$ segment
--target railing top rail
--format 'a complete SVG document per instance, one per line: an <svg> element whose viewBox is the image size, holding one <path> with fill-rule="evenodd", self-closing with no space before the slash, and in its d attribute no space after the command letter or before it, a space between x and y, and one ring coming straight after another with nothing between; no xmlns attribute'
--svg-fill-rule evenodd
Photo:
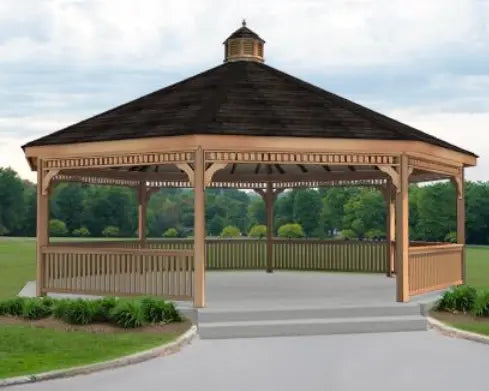
<svg viewBox="0 0 489 391"><path fill-rule="evenodd" d="M424 245L410 246L409 249L409 253L420 253L433 252L451 250L459 250L463 249L464 245L462 244L446 243L442 244L438 243L434 243L436 244L428 245L429 244Z"/></svg>
<svg viewBox="0 0 489 391"><path fill-rule="evenodd" d="M45 246L41 248L42 253L48 254L49 253L59 253L86 254L122 254L145 255L174 256L178 257L185 256L193 256L194 252L193 249L160 249L132 248L110 247L80 247L67 245L63 246L55 245L57 246Z"/></svg>

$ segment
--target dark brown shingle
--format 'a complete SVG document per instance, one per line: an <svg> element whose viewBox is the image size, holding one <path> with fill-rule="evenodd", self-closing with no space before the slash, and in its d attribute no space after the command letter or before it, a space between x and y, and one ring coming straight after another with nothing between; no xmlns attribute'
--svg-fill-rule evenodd
<svg viewBox="0 0 489 391"><path fill-rule="evenodd" d="M190 78L142 97L103 113L31 142L23 147L45 145L196 134L306 137L387 140L409 140L422 141L464 153L474 154L331 93L314 86L261 63L246 61L238 61L223 64Z"/></svg>

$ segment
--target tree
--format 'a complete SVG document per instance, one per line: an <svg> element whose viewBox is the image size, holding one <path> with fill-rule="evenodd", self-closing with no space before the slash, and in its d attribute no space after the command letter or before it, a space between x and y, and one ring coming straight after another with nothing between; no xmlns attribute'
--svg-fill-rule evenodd
<svg viewBox="0 0 489 391"><path fill-rule="evenodd" d="M51 219L49 222L49 232L51 236L57 237L66 236L68 232L66 225L64 222L58 219Z"/></svg>
<svg viewBox="0 0 489 391"><path fill-rule="evenodd" d="M289 223L291 224L286 224L281 226L278 230L278 234L280 237L287 238L300 238L304 237L304 233L303 229L301 225L296 223Z"/></svg>
<svg viewBox="0 0 489 391"><path fill-rule="evenodd" d="M163 237L168 238L174 238L178 237L178 231L174 228L169 228L163 233Z"/></svg>
<svg viewBox="0 0 489 391"><path fill-rule="evenodd" d="M267 229L266 225L259 224L261 225L255 225L252 227L251 228L248 234L249 237L260 238L262 238L266 236L267 234Z"/></svg>
<svg viewBox="0 0 489 391"><path fill-rule="evenodd" d="M344 206L343 229L350 229L354 231L359 238L364 237L367 231L374 229L380 231L385 232L385 203L381 194L377 191L370 189L362 189L347 201Z"/></svg>
<svg viewBox="0 0 489 391"><path fill-rule="evenodd" d="M81 184L71 183L63 183L56 186L52 194L50 205L51 213L54 218L62 219L70 232L81 226L82 217L84 205L83 201L85 197L83 188Z"/></svg>
<svg viewBox="0 0 489 391"><path fill-rule="evenodd" d="M255 195L251 197L248 209L248 217L249 223L251 227L256 225L265 224L266 220L266 207L262 197Z"/></svg>
<svg viewBox="0 0 489 391"><path fill-rule="evenodd" d="M235 237L237 237L241 236L241 233L238 227L229 225L229 226L224 227L220 235L222 237L230 238Z"/></svg>
<svg viewBox="0 0 489 391"><path fill-rule="evenodd" d="M22 225L24 209L24 185L22 181L14 170L10 168L0 168L0 226L2 226L4 232L12 235L20 232Z"/></svg>
<svg viewBox="0 0 489 391"><path fill-rule="evenodd" d="M314 189L300 189L295 192L293 211L293 215L294 221L298 222L302 227L306 236L314 236L317 232L319 225L318 215L321 209L321 200L318 192Z"/></svg>

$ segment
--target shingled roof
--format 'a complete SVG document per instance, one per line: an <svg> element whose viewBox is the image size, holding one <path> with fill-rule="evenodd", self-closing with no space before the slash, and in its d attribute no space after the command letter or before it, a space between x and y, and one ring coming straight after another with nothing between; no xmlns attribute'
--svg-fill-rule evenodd
<svg viewBox="0 0 489 391"><path fill-rule="evenodd" d="M421 141L475 156L474 154L416 129L298 79L264 64L251 61L238 61L226 63L167 87L28 143L23 147L60 144L197 134L212 135L242 135L387 140L406 140Z"/></svg>

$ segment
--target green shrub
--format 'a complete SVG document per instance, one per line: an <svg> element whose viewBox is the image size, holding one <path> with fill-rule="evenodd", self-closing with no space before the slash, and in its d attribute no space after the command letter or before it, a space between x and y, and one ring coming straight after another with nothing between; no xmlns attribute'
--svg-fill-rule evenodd
<svg viewBox="0 0 489 391"><path fill-rule="evenodd" d="M385 238L386 235L385 234L382 230L378 229L369 229L365 234L365 238L370 239L380 239Z"/></svg>
<svg viewBox="0 0 489 391"><path fill-rule="evenodd" d="M254 225L249 231L248 236L256 238L262 238L266 236L267 234L267 227L264 225Z"/></svg>
<svg viewBox="0 0 489 391"><path fill-rule="evenodd" d="M56 302L53 309L54 316L68 323L73 324L85 325L93 322L96 316L99 312L99 302L80 299L73 300L65 299Z"/></svg>
<svg viewBox="0 0 489 391"><path fill-rule="evenodd" d="M450 291L445 292L438 304L437 307L438 310L445 311L454 312L452 311L468 312L472 311L475 302L477 297L477 292L475 288L468 286L463 285L451 289Z"/></svg>
<svg viewBox="0 0 489 391"><path fill-rule="evenodd" d="M9 230L4 226L0 224L0 236L4 236L8 234L9 232Z"/></svg>
<svg viewBox="0 0 489 391"><path fill-rule="evenodd" d="M103 229L102 234L105 237L115 237L119 236L120 232L119 228L115 226L108 226Z"/></svg>
<svg viewBox="0 0 489 391"><path fill-rule="evenodd" d="M489 290L484 291L478 294L473 306L472 313L477 316L484 317L489 317Z"/></svg>
<svg viewBox="0 0 489 391"><path fill-rule="evenodd" d="M160 323L166 321L165 310L166 306L166 302L164 300L151 297L146 297L141 300L141 309L143 313L143 316L146 322L151 323Z"/></svg>
<svg viewBox="0 0 489 391"><path fill-rule="evenodd" d="M457 232L453 232L453 231L447 234L444 239L446 243L447 242L452 243L457 243Z"/></svg>
<svg viewBox="0 0 489 391"><path fill-rule="evenodd" d="M56 237L62 236L66 236L68 232L66 225L64 222L58 219L51 219L49 222L49 232L51 236L58 236Z"/></svg>
<svg viewBox="0 0 489 391"><path fill-rule="evenodd" d="M151 297L146 297L141 300L141 307L145 321L149 323L165 323L178 322L183 321L179 313L172 302L167 302L162 299Z"/></svg>
<svg viewBox="0 0 489 391"><path fill-rule="evenodd" d="M180 314L177 310L172 302L166 302L165 305L165 310L164 308L166 321L167 323L174 322L180 322L183 320Z"/></svg>
<svg viewBox="0 0 489 391"><path fill-rule="evenodd" d="M286 238L300 238L304 237L304 233L303 229L301 225L297 223L289 223L291 224L286 224L281 226L278 230L278 233L279 237Z"/></svg>
<svg viewBox="0 0 489 391"><path fill-rule="evenodd" d="M356 232L350 229L346 229L341 231L339 237L343 240L348 240L357 239L357 235Z"/></svg>
<svg viewBox="0 0 489 391"><path fill-rule="evenodd" d="M97 311L95 315L95 320L103 322L109 322L110 320L110 311L117 305L118 301L118 299L114 297L105 297L101 299L96 301L95 300L95 304Z"/></svg>
<svg viewBox="0 0 489 391"><path fill-rule="evenodd" d="M222 229L220 236L223 237L231 238L234 237L238 237L242 234L241 233L238 227L230 225L228 225Z"/></svg>
<svg viewBox="0 0 489 391"><path fill-rule="evenodd" d="M48 304L49 302L42 299L36 298L32 298L24 300L23 305L22 317L29 319L36 320L34 319L39 319L50 316L52 312L52 307Z"/></svg>
<svg viewBox="0 0 489 391"><path fill-rule="evenodd" d="M163 234L162 236L166 238L174 238L178 237L178 231L174 228L168 228Z"/></svg>
<svg viewBox="0 0 489 391"><path fill-rule="evenodd" d="M124 301L120 300L117 304L110 312L110 317L111 321L120 327L125 328L132 328L141 327L145 322L145 321L140 301Z"/></svg>
<svg viewBox="0 0 489 391"><path fill-rule="evenodd" d="M90 231L85 227L79 227L81 228L74 229L72 232L73 236L82 237L86 237L90 236Z"/></svg>
<svg viewBox="0 0 489 391"><path fill-rule="evenodd" d="M21 316L23 312L23 308L24 302L27 299L20 297L16 297L14 298L5 300L0 302L0 315L2 315Z"/></svg>

